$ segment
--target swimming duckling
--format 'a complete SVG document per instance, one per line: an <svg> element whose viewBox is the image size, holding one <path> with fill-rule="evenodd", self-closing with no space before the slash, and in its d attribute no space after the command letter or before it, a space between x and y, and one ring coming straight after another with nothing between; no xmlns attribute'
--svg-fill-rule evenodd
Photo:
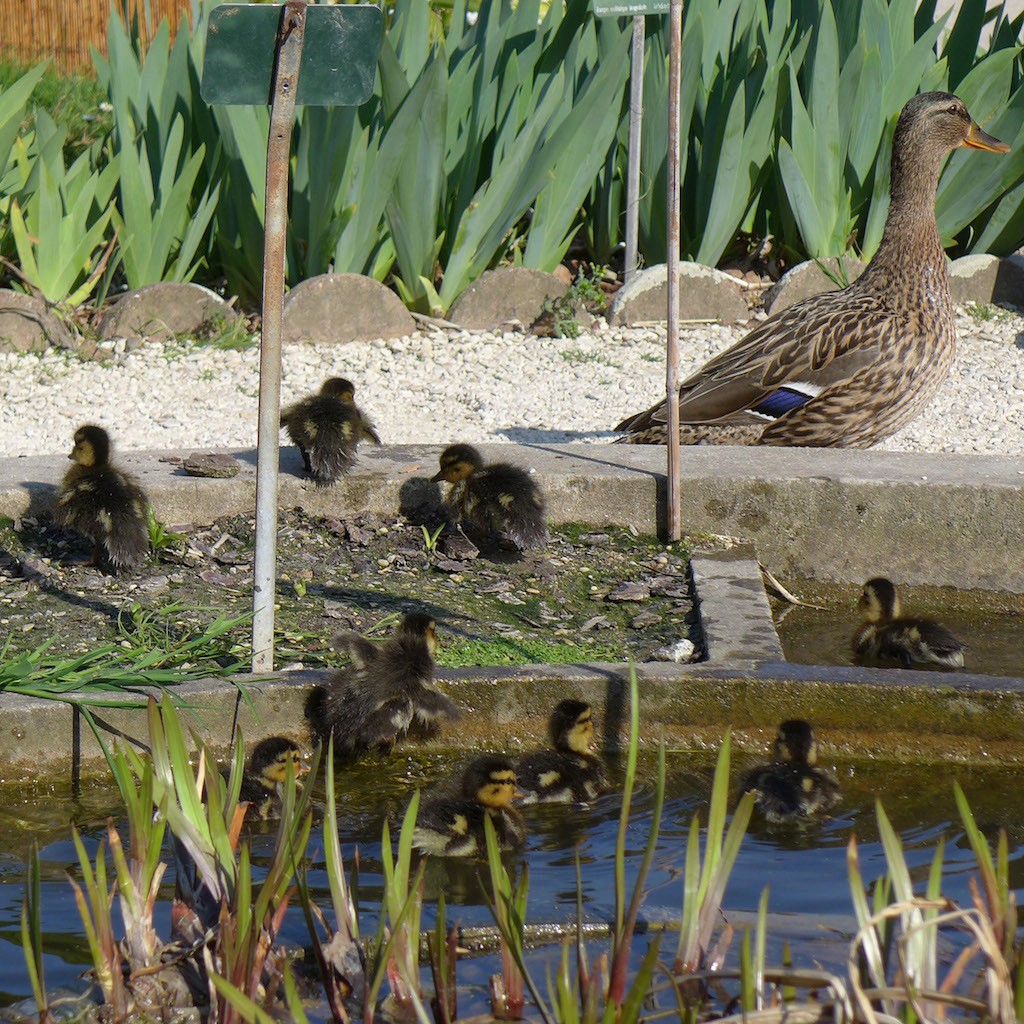
<svg viewBox="0 0 1024 1024"><path fill-rule="evenodd" d="M489 816L495 830L500 849L504 851L515 849L525 841L526 832L522 814L510 805L518 795L516 771L512 761L503 755L485 754L474 758L463 770L458 796L445 791L421 801L412 843L421 852L438 856L465 857L486 854L484 819Z"/></svg>
<svg viewBox="0 0 1024 1024"><path fill-rule="evenodd" d="M781 722L774 745L774 761L748 771L741 782L743 792L755 791L758 805L768 822L779 823L830 811L841 799L841 790L837 781L831 773L816 766L818 745L811 726L807 721L796 719Z"/></svg>
<svg viewBox="0 0 1024 1024"><path fill-rule="evenodd" d="M858 656L899 660L904 667L910 667L913 662L932 663L952 668L961 668L964 664L963 650L967 647L946 628L931 619L903 617L895 587L887 578L875 577L865 583L858 605L863 621L853 637L853 649Z"/></svg>
<svg viewBox="0 0 1024 1024"><path fill-rule="evenodd" d="M478 450L471 445L457 444L446 448L440 455L440 471L431 478L433 482L444 480L452 484L446 501L454 517L476 532L489 536L507 537L519 550L544 546L549 538L545 517L545 503L538 486L525 470L507 463L485 464Z"/></svg>
<svg viewBox="0 0 1024 1024"><path fill-rule="evenodd" d="M344 378L330 378L324 382L318 394L310 395L281 411L281 424L302 454L305 467L319 487L334 483L354 466L357 444L364 440L379 445L381 441L372 423L354 403L354 385Z"/></svg>
<svg viewBox="0 0 1024 1024"><path fill-rule="evenodd" d="M92 424L80 427L74 434L74 445L69 457L75 464L66 473L58 489L53 517L58 524L70 527L94 541L90 564L97 565L105 558L116 569L138 567L149 552L148 500L137 479L109 463L111 444L107 430Z"/></svg>
<svg viewBox="0 0 1024 1024"><path fill-rule="evenodd" d="M584 803L593 800L608 788L603 763L593 752L596 748L595 727L591 706L581 700L565 699L557 705L549 720L549 733L553 748L526 754L519 759L516 766L518 784L525 794L522 802L526 804L539 802Z"/></svg>
<svg viewBox="0 0 1024 1024"><path fill-rule="evenodd" d="M341 756L354 755L374 748L389 751L396 741L409 733L425 738L435 733L443 720L459 718L461 712L452 700L430 685L435 673L434 653L437 642L435 620L428 614L416 612L406 614L392 636L380 646L357 634L344 634L338 642L349 649L351 664L336 673L310 707L314 730L325 741L333 733L335 754Z"/></svg>
<svg viewBox="0 0 1024 1024"><path fill-rule="evenodd" d="M263 819L280 814L282 796L288 765L292 767L297 780L304 772L301 750L296 743L284 737L274 736L263 740L254 747L245 766L239 798L239 802L250 802L249 815Z"/></svg>

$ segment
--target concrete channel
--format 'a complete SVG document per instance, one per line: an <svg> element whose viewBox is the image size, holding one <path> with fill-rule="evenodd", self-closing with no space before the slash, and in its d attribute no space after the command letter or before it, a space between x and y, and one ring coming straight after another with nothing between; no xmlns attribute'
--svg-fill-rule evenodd
<svg viewBox="0 0 1024 1024"><path fill-rule="evenodd" d="M838 754L920 762L1024 763L1024 679L890 669L796 665L785 662L761 580L758 558L779 572L850 584L882 572L902 582L1024 594L1024 471L1018 460L1001 457L772 449L695 448L682 451L682 519L689 534L712 533L741 537L755 545L694 557L692 567L707 647L706 661L685 665L654 663L637 665L644 741L677 747L716 746L729 725L738 747L762 753L782 718L808 716ZM547 712L555 699L576 694L592 702L603 723L606 747L616 747L626 720L629 668L621 663L443 671L440 682L467 713L459 727L459 745L539 741L545 734ZM658 529L665 481L663 448L579 445L482 445L485 456L534 467L548 497L551 521L631 526L648 533ZM276 733L305 737L305 697L326 671L301 671L198 681L177 689L192 709L188 725L215 747L225 748L238 721L249 740ZM67 704L0 694L0 781L93 772L102 766L101 751L79 713ZM359 508L386 513L410 502L436 465L438 447L408 446L367 453L351 476L328 490L305 484L297 452L282 450L280 505L323 515ZM120 461L141 477L159 518L170 524L201 523L254 508L255 451L235 452L242 469L232 480L188 477L162 453L125 453ZM59 457L0 460L0 516L17 517L48 512L67 461ZM146 726L139 710L109 709L98 714L109 734L140 743ZM256 710L239 696L244 686Z"/></svg>

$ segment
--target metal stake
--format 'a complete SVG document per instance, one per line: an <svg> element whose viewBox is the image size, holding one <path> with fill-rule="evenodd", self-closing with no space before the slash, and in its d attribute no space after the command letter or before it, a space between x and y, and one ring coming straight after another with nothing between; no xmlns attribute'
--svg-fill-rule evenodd
<svg viewBox="0 0 1024 1024"><path fill-rule="evenodd" d="M280 413L281 337L285 271L285 252L290 146L306 16L306 0L290 0L283 6L278 36L268 144L264 224L265 233L257 459L256 522L252 641L252 672L273 670L274 639L274 605L276 590L276 548Z"/></svg>
<svg viewBox="0 0 1024 1024"><path fill-rule="evenodd" d="M628 285L637 270L639 186L640 182L640 161L643 103L644 52L645 36L645 15L638 15L633 18L633 28L631 50L629 125L627 168L627 190L624 283Z"/></svg>
<svg viewBox="0 0 1024 1024"><path fill-rule="evenodd" d="M682 0L671 0L670 14L669 109L668 140L667 228L668 243L667 262L667 294L668 298L666 362L668 538L673 541L681 538L679 426L679 367L678 350L679 328L679 308L680 162L679 144L680 118Z"/></svg>

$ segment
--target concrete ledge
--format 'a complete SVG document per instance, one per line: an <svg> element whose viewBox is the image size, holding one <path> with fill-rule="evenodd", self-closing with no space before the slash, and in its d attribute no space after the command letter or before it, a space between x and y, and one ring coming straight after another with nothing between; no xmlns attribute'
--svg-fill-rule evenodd
<svg viewBox="0 0 1024 1024"><path fill-rule="evenodd" d="M740 537L755 544L761 560L775 571L852 584L883 572L899 582L1024 593L1024 469L1019 458L988 455L929 455L821 449L745 448L700 446L684 448L681 454L682 524L687 533L708 532ZM645 533L662 529L666 454L661 446L481 444L486 459L503 459L534 468L547 495L551 521L630 525ZM353 473L334 487L317 489L305 480L296 449L282 448L280 506L300 506L314 514L339 515L358 508L388 514L441 494L426 478L435 473L440 446L397 446L363 452ZM244 467L237 477L226 480L194 478L160 459L161 453L123 453L119 461L140 476L160 518L171 524L207 523L220 516L255 509L255 450L235 452ZM63 456L0 460L0 516L17 517L51 510L56 484L69 465Z"/></svg>

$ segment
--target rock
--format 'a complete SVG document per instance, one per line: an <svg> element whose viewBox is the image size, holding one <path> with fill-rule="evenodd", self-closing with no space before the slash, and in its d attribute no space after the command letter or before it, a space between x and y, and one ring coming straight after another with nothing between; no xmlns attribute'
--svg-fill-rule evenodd
<svg viewBox="0 0 1024 1024"><path fill-rule="evenodd" d="M448 319L464 328L472 330L492 330L507 324L531 325L544 313L544 302L562 297L568 290L568 285L553 274L527 268L503 267L484 273L457 298L448 313Z"/></svg>
<svg viewBox="0 0 1024 1024"><path fill-rule="evenodd" d="M182 335L195 335L229 327L239 319L239 314L221 297L211 290L195 283L164 282L145 286L121 297L101 318L98 330L102 339L125 338L136 345L145 339L167 341Z"/></svg>
<svg viewBox="0 0 1024 1024"><path fill-rule="evenodd" d="M6 289L0 289L0 352L21 351L43 351L49 348L74 349L75 337L72 328L47 307L46 303L36 297Z"/></svg>
<svg viewBox="0 0 1024 1024"><path fill-rule="evenodd" d="M645 610L634 617L629 624L630 628L637 630L643 629L658 624L662 621L662 616L656 612L649 610Z"/></svg>
<svg viewBox="0 0 1024 1024"><path fill-rule="evenodd" d="M603 615L598 615L590 618L583 623L580 627L580 632L586 632L612 628L614 624Z"/></svg>
<svg viewBox="0 0 1024 1024"><path fill-rule="evenodd" d="M1001 303L1024 308L1024 257L1016 254L1004 259L988 254L972 254L953 261L949 266L951 292L954 303L976 302L980 304Z"/></svg>
<svg viewBox="0 0 1024 1024"><path fill-rule="evenodd" d="M237 475L240 469L240 463L232 456L225 453L191 453L182 463L182 467L188 475L199 477L218 478L231 478Z"/></svg>
<svg viewBox="0 0 1024 1024"><path fill-rule="evenodd" d="M684 663L691 661L695 652L695 647L692 642L684 638L664 647L659 648L652 652L650 660L667 662Z"/></svg>
<svg viewBox="0 0 1024 1024"><path fill-rule="evenodd" d="M642 602L648 600L651 595L650 588L645 584L634 582L627 582L621 584L608 593L604 600L611 602Z"/></svg>
<svg viewBox="0 0 1024 1024"><path fill-rule="evenodd" d="M415 320L395 293L376 280L359 274L340 273L321 275L305 280L289 291L284 301L282 337L285 343L304 341L344 344L351 341L398 338L412 334L416 328Z"/></svg>
<svg viewBox="0 0 1024 1024"><path fill-rule="evenodd" d="M849 283L860 276L866 268L866 264L854 257L845 256L841 258L829 257L818 261L810 260L793 267L765 296L764 305L768 314L774 314L806 298L823 293L840 290L841 285L826 273L826 269L840 280L844 277Z"/></svg>
<svg viewBox="0 0 1024 1024"><path fill-rule="evenodd" d="M712 320L729 324L749 319L750 312L744 291L733 277L719 270L694 263L684 261L679 264L679 320ZM608 316L608 322L615 327L648 322L665 322L667 318L667 265L661 264L640 271L617 293Z"/></svg>
<svg viewBox="0 0 1024 1024"><path fill-rule="evenodd" d="M462 531L447 532L443 535L439 544L440 550L450 558L458 560L476 559L479 555L479 549Z"/></svg>

